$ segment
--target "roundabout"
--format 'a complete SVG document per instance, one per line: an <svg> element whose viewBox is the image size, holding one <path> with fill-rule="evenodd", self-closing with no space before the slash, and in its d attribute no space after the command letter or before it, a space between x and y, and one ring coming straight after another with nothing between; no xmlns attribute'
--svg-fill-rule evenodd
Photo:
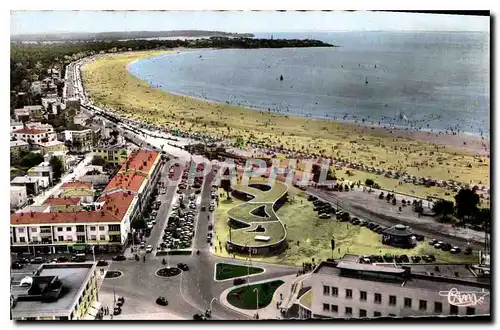
<svg viewBox="0 0 500 330"><path fill-rule="evenodd" d="M155 275L159 277L173 277L178 275L182 272L179 268L175 267L167 267L169 268L164 268L160 269L155 272Z"/></svg>

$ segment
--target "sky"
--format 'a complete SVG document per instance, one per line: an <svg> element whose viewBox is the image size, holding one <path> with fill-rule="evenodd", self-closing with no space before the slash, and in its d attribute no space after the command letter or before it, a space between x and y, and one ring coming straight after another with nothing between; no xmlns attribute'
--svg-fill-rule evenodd
<svg viewBox="0 0 500 330"><path fill-rule="evenodd" d="M22 34L76 32L154 31L177 30L212 30L244 33L269 32L318 31L365 31L370 30L405 31L412 30L441 31L482 31L489 32L490 20L489 16L467 16L432 14L407 13L369 12L364 11L350 12L287 12L265 11L260 12L240 11L224 12L206 11L65 11L11 11L11 35Z"/></svg>

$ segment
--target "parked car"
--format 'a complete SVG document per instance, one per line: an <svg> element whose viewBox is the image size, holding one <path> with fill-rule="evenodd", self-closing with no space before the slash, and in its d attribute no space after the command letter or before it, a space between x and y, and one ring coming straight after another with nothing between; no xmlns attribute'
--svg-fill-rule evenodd
<svg viewBox="0 0 500 330"><path fill-rule="evenodd" d="M236 285L241 285L246 283L246 279L244 278L237 278L233 280L233 285L238 286Z"/></svg>
<svg viewBox="0 0 500 330"><path fill-rule="evenodd" d="M123 255L116 255L118 256L113 256L112 259L114 261L125 261L126 259L127 258Z"/></svg>
<svg viewBox="0 0 500 330"><path fill-rule="evenodd" d="M423 241L424 239L424 235L418 234L416 234L414 235L416 240L419 241Z"/></svg>
<svg viewBox="0 0 500 330"><path fill-rule="evenodd" d="M140 244L140 248L143 249L147 246L146 245L145 242L141 242Z"/></svg>
<svg viewBox="0 0 500 330"><path fill-rule="evenodd" d="M206 211L206 207L204 204L201 208L201 211L204 212Z"/></svg>
<svg viewBox="0 0 500 330"><path fill-rule="evenodd" d="M13 262L11 266L12 269L22 269L24 267L23 264L17 262Z"/></svg>
<svg viewBox="0 0 500 330"><path fill-rule="evenodd" d="M122 311L120 307L115 307L113 311L113 315L116 315L114 316L121 314L121 310Z"/></svg>
<svg viewBox="0 0 500 330"><path fill-rule="evenodd" d="M428 242L430 243L428 244L433 246L438 243L438 240L436 239L432 239Z"/></svg>
<svg viewBox="0 0 500 330"><path fill-rule="evenodd" d="M463 252L465 255L469 255L472 254L472 249L470 247L466 247L468 248L465 248Z"/></svg>
<svg viewBox="0 0 500 330"><path fill-rule="evenodd" d="M452 249L452 245L448 243L445 243L441 245L441 250L444 251L450 251Z"/></svg>
<svg viewBox="0 0 500 330"><path fill-rule="evenodd" d="M67 262L69 262L69 259L68 258L64 256L61 256L56 259L58 263Z"/></svg>
<svg viewBox="0 0 500 330"><path fill-rule="evenodd" d="M36 257L30 261L32 262L30 263L35 264L40 264L44 263L44 259L41 257Z"/></svg>
<svg viewBox="0 0 500 330"><path fill-rule="evenodd" d="M168 302L166 298L162 296L160 296L156 299L156 303L159 305L164 306L168 306Z"/></svg>
<svg viewBox="0 0 500 330"><path fill-rule="evenodd" d="M461 252L461 248L457 246L455 246L449 251L454 254L459 253Z"/></svg>
<svg viewBox="0 0 500 330"><path fill-rule="evenodd" d="M438 249L442 249L441 248L444 243L443 241L438 241L435 245L434 243L434 248Z"/></svg>
<svg viewBox="0 0 500 330"><path fill-rule="evenodd" d="M150 253L154 250L153 249L152 245L148 245L146 248L146 253Z"/></svg>
<svg viewBox="0 0 500 330"><path fill-rule="evenodd" d="M177 266L177 267L183 271L189 271L189 268L187 264L182 263L178 263Z"/></svg>
<svg viewBox="0 0 500 330"><path fill-rule="evenodd" d="M97 264L98 267L104 267L108 265L108 262L104 260L99 260Z"/></svg>

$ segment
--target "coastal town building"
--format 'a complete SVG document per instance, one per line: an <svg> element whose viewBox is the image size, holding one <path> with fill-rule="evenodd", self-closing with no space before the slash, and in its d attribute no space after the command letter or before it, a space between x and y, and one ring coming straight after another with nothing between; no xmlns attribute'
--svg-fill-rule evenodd
<svg viewBox="0 0 500 330"><path fill-rule="evenodd" d="M99 156L103 158L106 162L114 164L119 165L123 164L127 159L128 153L127 149L125 145L111 145L109 146L97 146L93 148L93 152L95 156Z"/></svg>
<svg viewBox="0 0 500 330"><path fill-rule="evenodd" d="M69 167L68 164L68 153L65 149L64 151L45 151L44 154L44 161L49 163L53 156L54 157L58 158L61 162L64 171L67 171Z"/></svg>
<svg viewBox="0 0 500 330"><path fill-rule="evenodd" d="M32 177L27 175L25 176L20 176L16 177L11 180L11 186L22 186L26 187L27 194L30 195L38 195L42 186L43 182L42 182L40 177Z"/></svg>
<svg viewBox="0 0 500 330"><path fill-rule="evenodd" d="M57 136L53 129L52 125L46 125L38 123L31 123L26 125L26 127L11 132L11 140L23 141L28 143L35 144L43 143L57 140Z"/></svg>
<svg viewBox="0 0 500 330"><path fill-rule="evenodd" d="M10 207L13 208L18 208L24 206L27 202L27 191L25 186L10 186Z"/></svg>
<svg viewBox="0 0 500 330"><path fill-rule="evenodd" d="M66 147L64 142L56 140L51 140L53 141L41 142L34 144L34 147L40 150L42 154L45 154L53 152L59 152L59 151L63 152L67 152L68 148Z"/></svg>
<svg viewBox="0 0 500 330"><path fill-rule="evenodd" d="M98 277L95 263L63 263L59 264L42 264L32 276L20 279L11 283L11 319L16 320L77 320L84 319L98 305Z"/></svg>
<svg viewBox="0 0 500 330"><path fill-rule="evenodd" d="M11 139L10 144L10 152L11 158L13 158L20 157L23 152L28 152L30 147L29 143L26 142L21 140L16 140L12 141Z"/></svg>
<svg viewBox="0 0 500 330"><path fill-rule="evenodd" d="M51 184L52 186L54 178L52 166L47 162L43 162L38 165L31 168L27 171L28 176L33 177L44 177L48 178L50 186Z"/></svg>
<svg viewBox="0 0 500 330"><path fill-rule="evenodd" d="M86 129L84 130L77 131L73 130L66 130L63 132L65 141L69 141L69 150L73 152L81 153L90 152L92 149L94 137L93 131L90 129Z"/></svg>
<svg viewBox="0 0 500 330"><path fill-rule="evenodd" d="M403 265L389 264L362 264L354 261L342 260L333 262L323 262L310 274L303 279L297 290L303 293L286 312L290 316L297 316L302 319L309 318L359 318L429 316L465 315L490 315L490 275L477 265L451 264L407 264ZM458 306L449 302L448 295L451 289L466 293L474 292L485 300L481 303L469 306Z"/></svg>
<svg viewBox="0 0 500 330"><path fill-rule="evenodd" d="M16 109L14 111L15 120L24 122L28 120L34 120L43 119L43 109L42 105L27 105L22 108Z"/></svg>
<svg viewBox="0 0 500 330"><path fill-rule="evenodd" d="M127 160L105 188L97 202L92 204L92 210L64 211L70 209L76 209L78 204L82 205L93 201L94 195L91 184L83 182L72 182L64 183L61 187L61 193L57 196L48 200L49 210L45 209L41 212L18 212L11 215L11 251L23 252L31 245L38 251L53 252L67 252L87 250L96 245L96 251L121 251L125 246L131 230L131 222L141 215L160 175L162 163L161 156L157 151L140 150L131 154ZM44 233L40 237L35 239L33 233ZM53 212L54 208L58 211Z"/></svg>
<svg viewBox="0 0 500 330"><path fill-rule="evenodd" d="M42 105L46 113L52 114L56 115L60 113L61 109L61 98L56 96L54 97L46 97L41 99Z"/></svg>
<svg viewBox="0 0 500 330"><path fill-rule="evenodd" d="M24 128L24 126L23 122L17 121L12 121L11 119L10 126L10 132L12 133L14 131Z"/></svg>

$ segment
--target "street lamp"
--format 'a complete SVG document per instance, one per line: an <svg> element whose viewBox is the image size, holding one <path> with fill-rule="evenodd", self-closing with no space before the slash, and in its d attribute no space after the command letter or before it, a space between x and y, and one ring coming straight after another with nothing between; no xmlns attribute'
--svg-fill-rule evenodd
<svg viewBox="0 0 500 330"><path fill-rule="evenodd" d="M259 291L257 287L255 288L254 288L253 292L256 292L256 308L258 311L259 307Z"/></svg>

